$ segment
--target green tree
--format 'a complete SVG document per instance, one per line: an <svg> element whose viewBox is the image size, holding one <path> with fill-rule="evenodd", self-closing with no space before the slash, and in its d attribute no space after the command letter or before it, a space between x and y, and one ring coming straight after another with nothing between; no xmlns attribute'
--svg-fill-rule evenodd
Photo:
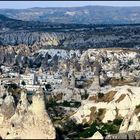
<svg viewBox="0 0 140 140"><path fill-rule="evenodd" d="M24 86L26 85L26 84L24 80L20 83Z"/></svg>

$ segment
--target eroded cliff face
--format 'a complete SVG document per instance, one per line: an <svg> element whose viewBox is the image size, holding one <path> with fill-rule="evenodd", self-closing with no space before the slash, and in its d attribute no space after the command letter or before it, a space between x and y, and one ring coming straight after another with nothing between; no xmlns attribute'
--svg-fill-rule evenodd
<svg viewBox="0 0 140 140"><path fill-rule="evenodd" d="M11 19L8 19L5 17L3 22L3 17L1 22L3 26L0 26L0 64L6 63L9 64L7 65L16 63L22 60L27 61L27 57L32 56L32 54L40 49L63 49L70 50L74 49L85 50L91 48L131 48L139 47L139 43L138 41L140 37L139 32L140 28L139 27L140 25L130 26L131 25L119 26L101 26L97 27L93 25L78 25L72 24L68 25L62 24L52 24L36 22L35 23L31 22L20 21ZM1 15L0 18L1 20Z"/></svg>
<svg viewBox="0 0 140 140"><path fill-rule="evenodd" d="M45 106L44 95L42 89L40 88L35 94L33 97L32 102L30 105L27 99L27 95L26 90L23 89L19 92L21 92L21 95L19 100L17 106L15 106L15 102L13 96L10 94L8 92L0 107L0 135L2 138L3 139L55 139L56 136L55 129L46 111Z"/></svg>
<svg viewBox="0 0 140 140"><path fill-rule="evenodd" d="M54 47L61 48L61 47L69 49L76 48L84 49L91 48L97 48L118 47L123 47L129 48L138 47L139 45L138 39L140 38L139 29L140 25L136 25L110 26L104 26L98 25L100 26L90 25L79 25L71 24L67 25L63 24L52 24L37 22L37 23L21 21L11 21L12 19L9 21L4 21L2 22L3 26L2 27L0 26L1 31L0 32L0 45L6 46L7 45L18 45L22 44L26 45L31 46L37 43L37 44L42 46L43 47ZM10 25L16 25L14 26L10 27L12 26Z"/></svg>
<svg viewBox="0 0 140 140"><path fill-rule="evenodd" d="M22 44L27 45L34 45L36 42L39 46L40 45L43 47L52 47L50 48L56 47L61 48L61 47L69 49L75 48L79 48L83 49L95 47L103 47L103 42L106 42L109 48L109 42L111 47L115 41L119 41L119 39L117 36L108 34L108 32L105 36L101 34L100 35L93 30L91 32L90 30L86 31L74 31L64 32L66 31L58 32L54 31L50 32L35 32L27 31L21 30L23 31L18 31L14 30L16 31L11 32L13 31L5 32L0 34L0 44L3 45L18 45ZM108 40L108 44L107 42Z"/></svg>
<svg viewBox="0 0 140 140"><path fill-rule="evenodd" d="M72 117L74 119L78 122L76 123L87 123L92 124L94 121L99 119L101 122L106 123L109 121L113 121L114 119L121 118L123 119L123 121L120 127L120 133L122 133L134 130L136 131L140 131L140 121L139 123L140 115L140 105L139 107L140 101L139 103L140 98L139 91L139 87L123 86L119 86L121 87L117 87L110 89L109 90L109 91L100 97L97 95L90 96L89 99L88 103L83 104L76 112Z"/></svg>

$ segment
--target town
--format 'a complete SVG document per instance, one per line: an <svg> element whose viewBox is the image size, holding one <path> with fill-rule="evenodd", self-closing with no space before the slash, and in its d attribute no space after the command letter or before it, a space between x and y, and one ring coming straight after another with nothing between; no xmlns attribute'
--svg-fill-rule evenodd
<svg viewBox="0 0 140 140"><path fill-rule="evenodd" d="M107 49L98 49L100 50L94 49L90 49L82 52L82 53L78 50L74 51L69 54L67 50L58 50L62 53L60 54L57 50L57 49L53 52L56 54L51 54L51 49L46 52L44 51L45 55L52 55L50 59L49 59L44 56L44 60L46 64L47 69L44 69L45 65L35 69L36 68L30 68L27 66L22 74L21 74L13 69L9 66L3 65L1 65L0 85L3 86L6 84L17 84L18 86L26 88L28 92L32 92L38 89L40 86L46 90L45 85L49 84L51 86L52 90L64 85L66 86L70 85L74 88L75 87L84 87L85 83L93 78L94 78L95 82L95 83L99 85L96 87L104 87L105 85L109 85L106 81L113 79L117 80L121 79L139 86L139 73L140 54L135 51L128 51L121 49L117 49L114 51ZM55 67L50 65L55 57L58 57L57 60ZM41 50L39 56L43 51L44 50Z"/></svg>
<svg viewBox="0 0 140 140"><path fill-rule="evenodd" d="M112 95L108 95L108 91L115 87L125 88L126 84L132 87L140 87L140 55L139 50L131 49L124 49L120 48L116 49L111 49L91 49L80 51L82 50L70 50L56 49L40 50L32 54L32 61L42 56L41 66L30 66L30 63L25 63L21 64L22 66L15 69L14 65L9 66L5 64L1 65L0 70L1 73L0 78L0 85L1 99L0 101L1 107L4 102L4 96L12 96L8 94L11 92L14 98L19 98L18 94L22 94L22 89L26 90L27 98L29 103L33 103L33 98L36 94L37 91L43 90L45 96L47 109L50 116L53 121L54 125L59 128L58 124L65 128L67 126L63 126L64 122L69 121L66 118L73 118L77 120L77 122L82 123L84 118L78 118L82 115L78 114L77 109L80 108L84 111L82 108L88 104L98 96L101 98L106 95L110 99L114 94L113 92ZM85 113L83 111L83 115L87 114L88 108ZM92 123L91 118L87 123ZM119 100L123 100L122 94ZM136 101L136 105L140 104ZM110 120L110 117L105 119ZM135 92L130 90L129 90L129 92ZM93 104L88 106L93 106ZM76 136L74 135L69 137Z"/></svg>
<svg viewBox="0 0 140 140"><path fill-rule="evenodd" d="M71 139L140 139L140 41L140 7L127 7L103 6L86 5L82 7L38 7L42 2L40 0L37 6L25 9L19 7L15 8L16 2L14 2L14 8L10 9L4 8L0 9L0 139L56 139L60 140ZM12 4L8 2L5 7ZM27 2L22 2L21 7ZM0 3L0 8L4 3ZM48 6L49 2L45 2ZM63 2L58 2L63 5Z"/></svg>

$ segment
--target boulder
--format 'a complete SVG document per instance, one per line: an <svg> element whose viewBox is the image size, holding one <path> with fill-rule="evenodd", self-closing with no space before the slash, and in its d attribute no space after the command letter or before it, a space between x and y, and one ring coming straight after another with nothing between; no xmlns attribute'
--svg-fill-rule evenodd
<svg viewBox="0 0 140 140"><path fill-rule="evenodd" d="M93 136L87 139L103 139L103 138L102 134L98 131L96 132L95 132Z"/></svg>

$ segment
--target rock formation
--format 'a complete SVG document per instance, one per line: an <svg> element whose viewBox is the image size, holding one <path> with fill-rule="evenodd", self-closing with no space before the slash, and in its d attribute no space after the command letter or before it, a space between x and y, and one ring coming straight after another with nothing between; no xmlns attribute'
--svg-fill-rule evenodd
<svg viewBox="0 0 140 140"><path fill-rule="evenodd" d="M12 95L8 94L5 98L1 106L1 112L3 116L4 120L6 120L10 118L14 115L15 111L15 104L14 99Z"/></svg>
<svg viewBox="0 0 140 140"><path fill-rule="evenodd" d="M98 139L102 140L103 138L102 134L101 133L97 131L98 132L95 132L93 136L87 139Z"/></svg>
<svg viewBox="0 0 140 140"><path fill-rule="evenodd" d="M71 77L70 86L71 88L75 88L76 84L76 79L75 78L74 71L72 71Z"/></svg>
<svg viewBox="0 0 140 140"><path fill-rule="evenodd" d="M135 108L131 109L128 113L124 118L119 130L120 133L127 133L129 131L134 131L132 130L139 131L140 131L140 120L138 119L140 115L140 111L136 106L136 109ZM137 109L137 111L135 110Z"/></svg>
<svg viewBox="0 0 140 140"><path fill-rule="evenodd" d="M99 76L100 71L100 67L101 69L99 62L96 61L94 64L94 78L92 83L89 89L90 90L94 91L92 93L96 92L94 93L96 93L100 91L100 76L99 78L100 74Z"/></svg>
<svg viewBox="0 0 140 140"><path fill-rule="evenodd" d="M68 75L68 71L64 71L63 73L62 80L62 88L68 88L69 84Z"/></svg>
<svg viewBox="0 0 140 140"><path fill-rule="evenodd" d="M125 120L125 129L122 127L125 131L121 131L124 132L134 130L138 130L140 129L138 121L138 119L140 115L140 105L139 107L140 101L140 91L139 87L127 86L117 86L119 87L112 88L107 91L102 96L100 95L95 95L89 96L89 101L83 104L76 112L71 118L74 118L77 122L78 123L91 123L98 118L100 118L103 123L107 123L108 121L112 121L118 117L119 117ZM132 117L130 112L129 114L129 112L134 109L134 110ZM100 116L98 116L98 113L101 109L102 111ZM131 120L131 125L128 125L130 120ZM135 124L137 123L138 125L136 126ZM132 118L134 117L135 119Z"/></svg>
<svg viewBox="0 0 140 140"><path fill-rule="evenodd" d="M29 104L27 98L27 94L26 90L21 90L21 96L17 106L15 109L15 113L13 114L10 113L10 114L9 118L5 119L5 116L3 119L0 125L0 136L5 139L55 139L55 130L47 113L45 107L45 102L43 90L40 88L33 96L32 103L31 105ZM10 98L9 96L5 98ZM9 107L6 109L10 109ZM10 99L9 102L11 101Z"/></svg>
<svg viewBox="0 0 140 140"><path fill-rule="evenodd" d="M126 133L121 133L108 135L103 139L108 139L106 140L111 139L125 139L129 140L130 138L130 140L134 139L139 140L140 138L140 132L136 131L130 131Z"/></svg>

